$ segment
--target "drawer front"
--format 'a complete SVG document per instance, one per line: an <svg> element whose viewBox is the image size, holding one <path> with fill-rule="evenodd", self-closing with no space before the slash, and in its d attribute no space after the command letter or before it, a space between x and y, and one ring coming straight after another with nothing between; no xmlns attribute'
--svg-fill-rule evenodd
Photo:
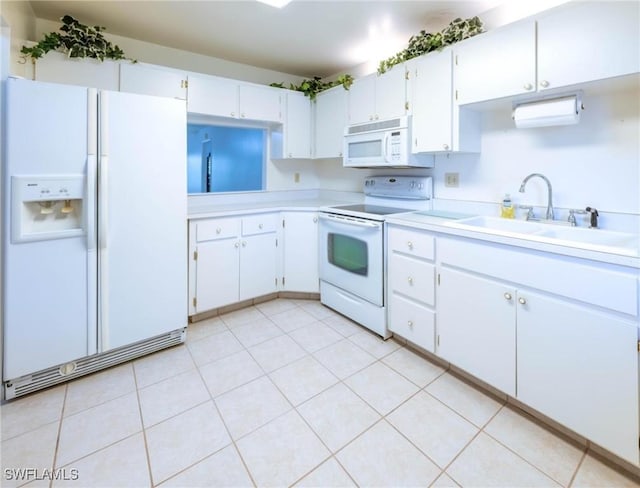
<svg viewBox="0 0 640 488"><path fill-rule="evenodd" d="M242 217L242 235L245 236L274 232L277 230L278 214L271 213Z"/></svg>
<svg viewBox="0 0 640 488"><path fill-rule="evenodd" d="M202 221L196 223L196 241L199 242L220 239L236 237L239 235L240 227L240 221L236 218L223 218L219 219L215 219Z"/></svg>
<svg viewBox="0 0 640 488"><path fill-rule="evenodd" d="M399 254L393 253L390 257L388 265L389 291L400 293L431 306L435 305L435 269L434 265Z"/></svg>
<svg viewBox="0 0 640 488"><path fill-rule="evenodd" d="M398 252L424 259L433 260L435 255L435 240L434 236L428 233L415 230L393 227L389 227L388 234L388 242L389 250Z"/></svg>
<svg viewBox="0 0 640 488"><path fill-rule="evenodd" d="M434 343L435 339L435 312L427 308L409 300L392 292L390 299L389 321L388 326L391 331L419 346L431 352L435 351Z"/></svg>

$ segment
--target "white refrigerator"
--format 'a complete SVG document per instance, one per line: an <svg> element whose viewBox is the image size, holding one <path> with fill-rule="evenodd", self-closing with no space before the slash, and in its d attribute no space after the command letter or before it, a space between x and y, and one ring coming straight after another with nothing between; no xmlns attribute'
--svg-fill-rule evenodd
<svg viewBox="0 0 640 488"><path fill-rule="evenodd" d="M9 78L7 82L3 166L3 381L5 398L12 398L185 341L187 320L186 112L185 101Z"/></svg>

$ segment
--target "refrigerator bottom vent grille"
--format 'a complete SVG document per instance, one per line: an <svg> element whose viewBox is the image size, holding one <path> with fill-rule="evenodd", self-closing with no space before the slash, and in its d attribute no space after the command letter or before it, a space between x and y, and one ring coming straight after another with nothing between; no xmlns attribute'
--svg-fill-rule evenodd
<svg viewBox="0 0 640 488"><path fill-rule="evenodd" d="M106 352L87 357L74 361L75 367L71 373L64 375L60 372L63 365L59 365L31 374L4 382L5 394L5 399L9 400L21 396L103 369L137 358L180 343L184 342L186 334L186 327L153 338Z"/></svg>

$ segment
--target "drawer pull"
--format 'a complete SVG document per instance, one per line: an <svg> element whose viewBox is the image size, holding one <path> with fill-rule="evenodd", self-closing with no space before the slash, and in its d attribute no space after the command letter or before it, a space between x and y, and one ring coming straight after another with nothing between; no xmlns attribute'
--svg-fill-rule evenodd
<svg viewBox="0 0 640 488"><path fill-rule="evenodd" d="M409 327L413 327L413 321L409 320L407 323Z"/></svg>
<svg viewBox="0 0 640 488"><path fill-rule="evenodd" d="M410 241L408 241L407 244L408 247L411 251L413 248L413 243Z"/></svg>
<svg viewBox="0 0 640 488"><path fill-rule="evenodd" d="M263 229L263 225L261 222L258 227L260 228L258 229Z"/></svg>
<svg viewBox="0 0 640 488"><path fill-rule="evenodd" d="M217 228L216 229L216 234L220 234L221 232L221 228L219 227Z"/></svg>
<svg viewBox="0 0 640 488"><path fill-rule="evenodd" d="M518 301L521 305L525 305L527 303L525 298L524 297L520 297L518 300Z"/></svg>
<svg viewBox="0 0 640 488"><path fill-rule="evenodd" d="M408 277L408 283L411 285L413 285L413 279L412 277Z"/></svg>
<svg viewBox="0 0 640 488"><path fill-rule="evenodd" d="M505 299L510 301L512 299L512 295L510 293L506 292L505 291L504 296Z"/></svg>

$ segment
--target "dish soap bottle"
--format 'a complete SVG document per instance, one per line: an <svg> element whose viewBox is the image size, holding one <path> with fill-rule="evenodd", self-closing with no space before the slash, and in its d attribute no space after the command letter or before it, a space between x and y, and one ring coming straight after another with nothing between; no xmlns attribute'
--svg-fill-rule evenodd
<svg viewBox="0 0 640 488"><path fill-rule="evenodd" d="M502 202L501 209L501 218L507 218L511 219L515 218L515 208L512 203L510 196L510 194L505 194Z"/></svg>

